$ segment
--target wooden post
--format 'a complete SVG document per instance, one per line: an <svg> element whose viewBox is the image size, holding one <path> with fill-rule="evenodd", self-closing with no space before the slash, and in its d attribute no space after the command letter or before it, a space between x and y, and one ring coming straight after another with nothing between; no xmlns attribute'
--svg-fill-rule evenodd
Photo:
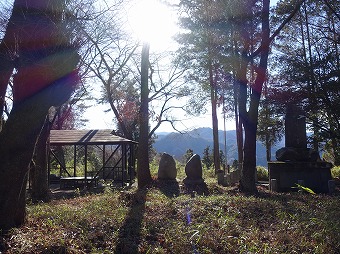
<svg viewBox="0 0 340 254"><path fill-rule="evenodd" d="M77 155L76 157L77 154L76 145L74 145L74 167L73 172L74 170L73 174L74 172L73 176L76 177L76 159Z"/></svg>
<svg viewBox="0 0 340 254"><path fill-rule="evenodd" d="M107 146L103 145L103 149L102 164L102 173L104 181L107 179L105 179L106 167L106 162L105 158L106 159L105 157L106 153L105 155L106 151L106 147Z"/></svg>
<svg viewBox="0 0 340 254"><path fill-rule="evenodd" d="M47 147L47 152L48 150L47 157L48 155L47 161L48 173L48 177L47 182L48 180L48 187L50 184L50 178L51 164L51 160L50 155L51 157L50 150L50 144L48 140Z"/></svg>
<svg viewBox="0 0 340 254"><path fill-rule="evenodd" d="M84 168L85 180L86 185L87 183L87 153L88 149L86 148L88 148L86 144L84 147L85 151L83 152L85 153L84 160Z"/></svg>
<svg viewBox="0 0 340 254"><path fill-rule="evenodd" d="M278 190L278 186L277 179L270 179L270 190L273 192L277 192Z"/></svg>
<svg viewBox="0 0 340 254"><path fill-rule="evenodd" d="M124 144L126 143L122 144L122 187L123 187L126 180L127 166L127 162L126 158L127 154L125 153L127 153L126 144Z"/></svg>

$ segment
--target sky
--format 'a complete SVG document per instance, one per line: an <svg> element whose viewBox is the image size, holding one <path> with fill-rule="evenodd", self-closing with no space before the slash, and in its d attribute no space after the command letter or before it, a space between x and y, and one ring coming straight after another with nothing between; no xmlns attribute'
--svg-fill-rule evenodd
<svg viewBox="0 0 340 254"><path fill-rule="evenodd" d="M104 114L104 110L107 110L109 106L96 105L89 108L82 117L89 119L89 121L84 128L87 129L115 129L116 127L113 122L114 115L112 111L105 113ZM182 122L176 122L176 129L183 131L188 131L192 130L196 128L204 127L208 127L212 128L211 112L208 108L208 112L198 117L192 117L183 115L179 116L175 116ZM164 123L158 128L156 132L173 132L174 130L169 123ZM235 121L226 119L226 130L235 130ZM222 130L224 129L224 120L223 115L221 112L218 117L219 125L219 129Z"/></svg>
<svg viewBox="0 0 340 254"><path fill-rule="evenodd" d="M136 39L143 41L148 41L150 44L150 50L160 51L167 50L173 46L174 42L172 38L178 30L176 23L176 14L172 12L165 6L161 4L159 0L136 0L135 4L133 4L126 9L130 29ZM90 120L85 127L87 129L114 129L116 128L112 120L115 115L110 111L104 114L104 110L108 110L109 106L97 105L95 103L85 112L84 117ZM189 131L196 128L203 127L212 127L210 104L208 102L207 107L207 112L198 117L192 117L181 115L183 113L176 114L177 119L183 119L182 121L176 123L176 128L181 131ZM157 132L172 132L174 130L168 122L160 126L157 130ZM232 120L226 120L226 130L235 130L235 122ZM218 113L219 129L224 130L224 122L223 113ZM271 5L276 4L277 0L272 0ZM149 11L141 11L141 9L147 10ZM148 28L153 27L153 29Z"/></svg>
<svg viewBox="0 0 340 254"><path fill-rule="evenodd" d="M157 0L137 0L135 4L131 5L126 10L130 29L136 39L143 41L148 41L150 44L150 51L155 51L159 52L171 49L175 44L172 37L177 33L178 27L176 24L176 14L163 5ZM104 114L104 110L109 109L109 106L99 105L92 103L92 107L88 108L83 117L88 119L89 121L84 128L89 129L114 129L116 127L112 120L115 115L110 111ZM182 121L176 123L176 129L182 131L187 131L201 127L212 127L211 112L208 104L207 112L198 117L184 116L182 112L174 112L177 119ZM157 132L170 132L175 131L169 123L163 123L157 130ZM224 127L223 115L219 114L219 129L223 129ZM233 121L228 121L227 125L227 129L235 129ZM143 6L143 10L149 10L149 12L142 12L140 11ZM151 25L154 29L149 29Z"/></svg>
<svg viewBox="0 0 340 254"><path fill-rule="evenodd" d="M176 23L176 14L172 12L165 6L160 4L161 0L135 0L135 4L133 4L126 9L128 20L130 25L129 26L136 39L149 41L151 46L150 48L157 51L168 50L174 45L173 36L178 30ZM95 102L90 102L90 106L83 115L83 118L90 120L89 121L84 128L89 129L115 129L116 127L113 121L114 116L111 110L105 114L104 110L110 109L108 105L99 105ZM175 112L177 119L182 119L182 121L176 123L176 129L183 131L187 131L201 127L212 127L211 113L210 106L208 103L207 108L207 112L198 117L190 117ZM174 131L170 124L165 123L158 128L157 132L170 132ZM235 124L233 120L226 120L226 129L231 130L235 129ZM0 5L1 7L5 6L10 7L14 0L0 0ZM220 112L218 115L219 121L219 129L224 130L224 121L223 116ZM271 5L276 4L277 0L272 0ZM95 92L99 92L100 88L97 87ZM151 25L154 29L148 29ZM172 1L176 2L177 0Z"/></svg>

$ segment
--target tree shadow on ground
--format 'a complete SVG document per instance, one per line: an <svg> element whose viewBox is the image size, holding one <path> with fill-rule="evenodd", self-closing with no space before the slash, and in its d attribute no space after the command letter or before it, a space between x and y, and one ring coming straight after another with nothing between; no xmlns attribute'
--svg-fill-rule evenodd
<svg viewBox="0 0 340 254"><path fill-rule="evenodd" d="M204 181L203 183L195 184L184 184L183 189L183 193L187 194L191 194L193 197L195 194L207 196L211 193L210 192L206 183Z"/></svg>
<svg viewBox="0 0 340 254"><path fill-rule="evenodd" d="M202 182L203 183L189 184L181 183L181 184L176 180L160 180L158 179L154 181L154 186L160 190L163 194L170 198L177 197L181 194L200 195L209 196L210 192L206 183Z"/></svg>
<svg viewBox="0 0 340 254"><path fill-rule="evenodd" d="M41 254L64 254L68 253L67 249L68 248L64 246L52 245L54 246L50 246L41 251Z"/></svg>
<svg viewBox="0 0 340 254"><path fill-rule="evenodd" d="M145 205L146 199L147 189L139 189L134 193L128 193L122 194L130 209L126 217L124 224L120 227L119 232L116 248L114 253L129 254L139 253L139 245L141 241L141 232L143 216L145 211Z"/></svg>
<svg viewBox="0 0 340 254"><path fill-rule="evenodd" d="M54 200L60 200L77 198L77 197L90 195L91 194L95 194L104 193L105 189L104 187L98 187L96 188L88 188L90 189L84 188L75 188L59 189L61 188L54 189L50 189L49 192L49 201ZM30 200L30 196L29 194L27 198Z"/></svg>
<svg viewBox="0 0 340 254"><path fill-rule="evenodd" d="M178 184L177 180L161 180L157 179L156 181L155 179L154 185L165 195L170 198L174 197L178 197L180 195L180 191L179 182Z"/></svg>

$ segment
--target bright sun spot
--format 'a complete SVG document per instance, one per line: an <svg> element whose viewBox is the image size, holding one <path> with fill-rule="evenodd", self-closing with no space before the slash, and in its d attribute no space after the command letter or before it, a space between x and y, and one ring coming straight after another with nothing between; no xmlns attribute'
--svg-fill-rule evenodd
<svg viewBox="0 0 340 254"><path fill-rule="evenodd" d="M172 38L178 30L176 23L176 13L169 7L162 3L158 0L135 0L128 10L128 22L133 34L137 39L141 41L150 43L151 47L155 49L164 49L170 46L172 42Z"/></svg>

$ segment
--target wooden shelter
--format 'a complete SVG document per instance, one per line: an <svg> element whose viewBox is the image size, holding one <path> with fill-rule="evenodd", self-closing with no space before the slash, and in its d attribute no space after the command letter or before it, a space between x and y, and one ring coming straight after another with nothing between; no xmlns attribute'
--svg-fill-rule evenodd
<svg viewBox="0 0 340 254"><path fill-rule="evenodd" d="M52 181L50 173L57 168L59 172L60 187L77 187L87 185L96 185L99 179L108 180L115 182L119 182L123 186L127 183L132 183L135 175L135 148L136 142L114 135L112 130L50 130L49 147L48 166L49 184ZM95 151L96 154L97 168L93 169L90 172L88 168L89 156ZM73 152L73 159L66 162L64 158L64 151L66 147ZM102 157L99 160L98 156Z"/></svg>

